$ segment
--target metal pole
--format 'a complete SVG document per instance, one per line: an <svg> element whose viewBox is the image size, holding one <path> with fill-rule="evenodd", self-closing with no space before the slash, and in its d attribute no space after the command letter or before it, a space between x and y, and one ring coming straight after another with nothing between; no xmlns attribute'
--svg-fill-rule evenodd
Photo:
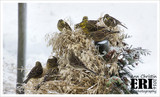
<svg viewBox="0 0 160 97"><path fill-rule="evenodd" d="M25 63L26 47L26 17L27 11L26 7L27 9L27 4L25 3L18 3L18 54L17 63L18 61L17 68L17 77L16 92L18 94L24 94L24 89L25 88L21 87L23 83L24 76L25 70L24 72L25 67Z"/></svg>

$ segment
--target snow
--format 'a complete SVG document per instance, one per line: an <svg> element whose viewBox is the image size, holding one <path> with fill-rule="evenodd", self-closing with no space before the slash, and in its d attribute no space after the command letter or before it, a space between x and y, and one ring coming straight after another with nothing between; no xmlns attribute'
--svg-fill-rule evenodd
<svg viewBox="0 0 160 97"><path fill-rule="evenodd" d="M107 13L114 17L118 19L128 27L128 31L124 29L128 34L133 36L129 39L127 39L127 43L133 45L133 47L141 47L145 49L149 49L151 51L151 55L142 58L144 63L137 66L133 72L135 75L146 74L157 74L157 70L158 66L157 59L158 55L157 50L158 46L157 45L157 6L155 3L29 3L27 6L27 40L26 63L26 68L27 72L34 66L35 62L39 60L41 62L45 65L47 58L51 55L51 51L52 51L51 47L47 47L47 43L45 40L45 36L47 33L58 32L57 25L57 21L60 19L64 19L70 23L73 29L73 24L79 23L82 19L83 16L88 16L90 20L97 19ZM17 19L18 14L17 9L18 11L17 3L4 3L3 6L3 14L2 12L3 20L3 59L3 86L3 90L5 94L15 94L16 78L17 56L17 44L18 32L17 25L18 17Z"/></svg>

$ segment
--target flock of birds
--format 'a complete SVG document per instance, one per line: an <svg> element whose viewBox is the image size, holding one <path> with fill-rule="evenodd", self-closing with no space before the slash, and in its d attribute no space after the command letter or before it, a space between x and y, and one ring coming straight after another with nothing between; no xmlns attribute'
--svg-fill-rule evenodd
<svg viewBox="0 0 160 97"><path fill-rule="evenodd" d="M53 78L57 75L58 75L59 71L59 67L58 69L59 64L58 63L57 64L58 60L57 58L53 56L53 57L47 60L47 62L46 66L47 70L46 74L45 74L43 79L41 83L38 84L35 88L37 91L39 89L41 85L42 85L47 81L51 80ZM23 83L25 83L25 84L32 78L41 78L43 73L43 68L40 62L38 60L35 65L31 70L27 76L27 77L26 81L25 79Z"/></svg>
<svg viewBox="0 0 160 97"><path fill-rule="evenodd" d="M127 27L125 26L118 20L108 14L105 14L104 17L102 17L97 20L88 20L88 17L86 16L83 17L82 22L79 23L74 26L74 30L75 29L81 28L83 31L87 36L92 38L95 42L99 42L105 40L108 35L110 34L119 33L119 31L113 31L113 27L114 28L118 25L120 25L127 29ZM72 31L72 30L68 23L61 19L58 21L57 28L60 30L58 31L63 31L64 29Z"/></svg>
<svg viewBox="0 0 160 97"><path fill-rule="evenodd" d="M93 39L95 43L105 40L107 35L110 34L119 33L119 31L113 31L113 28L117 26L118 25L120 25L126 28L127 29L120 21L107 14L105 14L104 17L101 18L97 20L88 20L88 17L86 16L83 17L82 22L79 23L75 25L74 29L81 28L85 34ZM54 55L53 57L47 60L47 64L46 65L47 71L44 76L42 82L40 82L35 88L37 91L45 82L50 80L57 76L59 74L59 70L58 65L59 67L58 60ZM76 69L81 70L86 70L96 75L98 75L98 74L86 67L84 63L77 57L73 51L74 50L68 50L68 56L69 64ZM43 68L40 62L38 60L35 65L31 70L27 76L27 78L24 82L25 84L32 78L38 78L42 77L43 72ZM65 28L65 30L73 31L69 25L68 23L61 19L60 19L57 24L57 28L62 32ZM98 24L101 22L105 23L104 24L103 26Z"/></svg>

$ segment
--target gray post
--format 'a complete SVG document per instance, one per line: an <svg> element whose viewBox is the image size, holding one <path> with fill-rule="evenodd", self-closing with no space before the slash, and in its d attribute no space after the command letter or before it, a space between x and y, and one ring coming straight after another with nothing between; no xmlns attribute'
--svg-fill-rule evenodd
<svg viewBox="0 0 160 97"><path fill-rule="evenodd" d="M26 17L27 11L26 7L27 9L27 4L25 3L18 3L18 54L17 63L18 61L17 68L17 77L16 92L18 94L24 94L24 89L25 88L21 87L23 82L24 76L25 70L24 72L25 66L25 57L26 53L25 55L26 49Z"/></svg>

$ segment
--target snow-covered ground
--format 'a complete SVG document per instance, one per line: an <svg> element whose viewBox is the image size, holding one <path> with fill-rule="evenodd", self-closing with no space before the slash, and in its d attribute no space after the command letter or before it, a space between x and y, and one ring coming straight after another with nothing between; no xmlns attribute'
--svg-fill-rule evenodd
<svg viewBox="0 0 160 97"><path fill-rule="evenodd" d="M142 74L157 74L157 70L158 66L157 59L158 54L157 52L158 48L157 43L158 38L157 37L157 5L154 3L28 3L27 6L27 36L26 67L27 73L31 69L37 60L45 64L47 59L51 55L51 51L52 51L51 47L47 47L47 42L45 42L45 34L58 31L57 26L57 21L60 19L64 19L68 21L72 26L77 23L81 21L83 16L87 16L91 19L96 19L102 16L106 13L109 13L110 15L115 17L124 23L129 29L124 31L133 37L127 40L128 44L132 44L134 48L135 47L140 47L148 49L152 51L150 56L143 57L143 64L138 65L133 72L135 75ZM18 18L18 11L17 13L18 8L17 3L4 3L2 9L3 13L2 14L3 18L2 22L3 26L2 36L3 36L3 87L3 93L8 94L15 94L16 78L17 55L17 51L18 23L17 24Z"/></svg>

